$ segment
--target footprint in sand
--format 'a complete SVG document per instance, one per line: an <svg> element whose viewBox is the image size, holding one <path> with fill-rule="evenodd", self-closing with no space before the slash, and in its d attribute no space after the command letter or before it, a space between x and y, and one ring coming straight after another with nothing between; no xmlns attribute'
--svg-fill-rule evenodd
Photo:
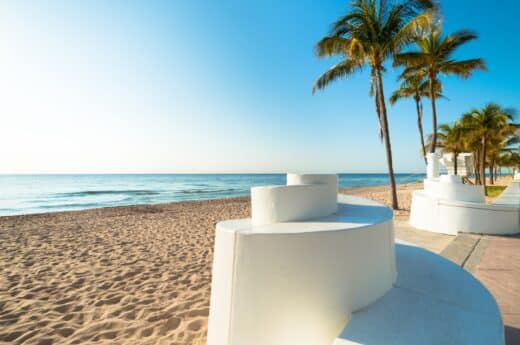
<svg viewBox="0 0 520 345"><path fill-rule="evenodd" d="M75 331L73 328L67 327L62 328L56 329L56 331L61 337L66 338L72 335Z"/></svg>
<svg viewBox="0 0 520 345"><path fill-rule="evenodd" d="M150 328L143 329L140 333L140 337L144 338L149 337L153 334L154 328L155 327L148 327Z"/></svg>
<svg viewBox="0 0 520 345"><path fill-rule="evenodd" d="M192 332L196 332L200 330L203 326L204 325L204 321L201 319L197 319L190 321L188 325L187 326L188 330Z"/></svg>
<svg viewBox="0 0 520 345"><path fill-rule="evenodd" d="M14 331L16 332L12 332L2 333L0 335L0 341L9 343L12 342L18 338L24 333L20 331Z"/></svg>

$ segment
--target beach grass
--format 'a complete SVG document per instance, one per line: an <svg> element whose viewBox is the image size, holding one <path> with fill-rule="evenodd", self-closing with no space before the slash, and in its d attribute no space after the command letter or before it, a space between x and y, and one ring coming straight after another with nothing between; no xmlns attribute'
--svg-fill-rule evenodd
<svg viewBox="0 0 520 345"><path fill-rule="evenodd" d="M488 197L498 197L506 188L506 186L486 186L486 190Z"/></svg>

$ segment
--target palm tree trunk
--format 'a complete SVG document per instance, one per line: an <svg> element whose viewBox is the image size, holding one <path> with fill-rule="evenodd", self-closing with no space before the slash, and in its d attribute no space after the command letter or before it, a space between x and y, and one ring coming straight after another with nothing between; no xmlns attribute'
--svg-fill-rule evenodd
<svg viewBox="0 0 520 345"><path fill-rule="evenodd" d="M379 99L380 115L381 122L385 146L387 161L389 177L390 181L391 193L392 209L397 210L398 208L398 202L396 190L396 186L393 165L391 143L390 139L387 116L384 94L383 89L383 85L381 73L381 67L379 66L375 68L377 80L376 86L378 91L377 95Z"/></svg>
<svg viewBox="0 0 520 345"><path fill-rule="evenodd" d="M420 136L422 152L423 152L423 158L425 162L425 164L427 164L426 155L426 149L424 141L424 137L422 123L422 108L420 105L420 98L414 98L416 103L417 116L418 128Z"/></svg>
<svg viewBox="0 0 520 345"><path fill-rule="evenodd" d="M376 86L375 95L375 104L378 121L379 128L379 132L380 140L383 141L382 121L381 120L381 109L380 102L379 91L377 87Z"/></svg>
<svg viewBox="0 0 520 345"><path fill-rule="evenodd" d="M473 160L473 167L475 175L475 183L476 185L480 185L481 184L480 177L480 153L477 149L473 154L474 159Z"/></svg>
<svg viewBox="0 0 520 345"><path fill-rule="evenodd" d="M433 131L431 144L430 145L430 153L435 153L437 138L437 123L436 102L435 98L434 81L435 78L432 74L429 78L430 96L432 111L432 127L433 125L432 131Z"/></svg>
<svg viewBox="0 0 520 345"><path fill-rule="evenodd" d="M495 178L494 159L491 159L489 168L490 172L490 184L493 185L494 185Z"/></svg>
<svg viewBox="0 0 520 345"><path fill-rule="evenodd" d="M458 152L453 152L454 160L454 175L457 176L458 174L458 161L457 163L458 157Z"/></svg>
<svg viewBox="0 0 520 345"><path fill-rule="evenodd" d="M485 136L482 136L481 141L481 145L482 145L481 149L480 166L480 172L482 184L484 188L485 195L487 196L486 185L485 166L486 168L485 160L486 154L486 140Z"/></svg>

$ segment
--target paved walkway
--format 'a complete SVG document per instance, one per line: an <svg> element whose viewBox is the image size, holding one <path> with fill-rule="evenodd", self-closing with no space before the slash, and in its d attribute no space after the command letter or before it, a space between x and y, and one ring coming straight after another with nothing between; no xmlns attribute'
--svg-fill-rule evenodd
<svg viewBox="0 0 520 345"><path fill-rule="evenodd" d="M395 234L398 239L412 243L442 255L472 273L492 293L500 308L505 328L506 345L520 345L520 235L512 236L486 236L471 234L460 234L456 236L443 235L415 229L409 225L407 221L394 220ZM499 198L493 202L496 204L520 205L520 182L512 182Z"/></svg>
<svg viewBox="0 0 520 345"><path fill-rule="evenodd" d="M467 260L463 267L471 271L488 289L492 293L500 307L505 327L506 345L520 344L520 236L511 237L499 236L482 236Z"/></svg>
<svg viewBox="0 0 520 345"><path fill-rule="evenodd" d="M446 248L455 238L455 236L447 235L426 231L418 230L409 225L408 221L394 220L395 237L402 241L409 242L438 254Z"/></svg>
<svg viewBox="0 0 520 345"><path fill-rule="evenodd" d="M495 298L501 311L505 328L506 345L520 345L520 236L484 236L472 234L461 234L457 236L451 236L417 230L410 226L404 221L395 221L395 233L397 238L417 245L440 254L469 271L486 286Z"/></svg>

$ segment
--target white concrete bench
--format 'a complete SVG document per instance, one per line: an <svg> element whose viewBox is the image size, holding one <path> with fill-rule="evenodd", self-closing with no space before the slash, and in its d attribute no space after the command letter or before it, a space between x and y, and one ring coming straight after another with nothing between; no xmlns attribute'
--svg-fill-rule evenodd
<svg viewBox="0 0 520 345"><path fill-rule="evenodd" d="M413 192L409 224L416 228L429 231L453 235L457 235L458 232L466 232L482 234L514 234L520 232L520 207L515 205L489 204L442 199L432 196L421 190Z"/></svg>
<svg viewBox="0 0 520 345"><path fill-rule="evenodd" d="M337 211L337 197L338 179L336 175L313 174L297 175L299 174L287 174L287 186L272 186L252 187L251 192L252 220L252 225L272 224L287 221L293 221L304 220L331 215Z"/></svg>
<svg viewBox="0 0 520 345"><path fill-rule="evenodd" d="M393 229L392 210L366 199L337 194L337 177L332 178L328 175L296 175L288 177L288 181L302 181L303 185L252 190L253 219L229 220L217 223L215 245L207 345L310 345L353 344L461 344L455 341L473 339L473 334L454 336L455 329L483 333L484 337L468 344L502 344L501 320L494 300L479 283L458 267L435 255L418 248L402 246L397 251L397 265ZM412 342L425 334L435 336L428 341ZM489 320L481 317L479 307L489 314ZM454 300L463 294L461 302L457 305ZM474 307L475 313L462 312ZM316 193L313 185L321 186ZM490 322L481 326L482 320ZM328 207L319 204L320 199ZM453 289L461 289L456 294Z"/></svg>
<svg viewBox="0 0 520 345"><path fill-rule="evenodd" d="M396 244L396 251L398 278L393 288L382 298L367 308L354 313L350 321L335 341L334 345L358 344L375 345L438 345L504 345L504 332L499 309L493 297L472 275L450 261L424 249L404 244Z"/></svg>
<svg viewBox="0 0 520 345"><path fill-rule="evenodd" d="M435 155L429 153L428 158L427 178L424 182L424 190L413 191L409 222L413 227L423 230L453 235L462 232L499 235L520 233L520 195L514 185L509 188L502 197L493 204L485 204L484 190L482 186L462 184L459 176L449 175L438 176L438 161Z"/></svg>
<svg viewBox="0 0 520 345"><path fill-rule="evenodd" d="M387 208L364 199L343 196L337 197L337 175L296 175L290 174L287 181L292 185L273 187L256 187L252 189L252 219L229 220L217 223L208 340L208 345L267 345L297 344L302 345L330 344L349 320L353 312L369 305L390 290L396 277L393 232L392 212Z"/></svg>

